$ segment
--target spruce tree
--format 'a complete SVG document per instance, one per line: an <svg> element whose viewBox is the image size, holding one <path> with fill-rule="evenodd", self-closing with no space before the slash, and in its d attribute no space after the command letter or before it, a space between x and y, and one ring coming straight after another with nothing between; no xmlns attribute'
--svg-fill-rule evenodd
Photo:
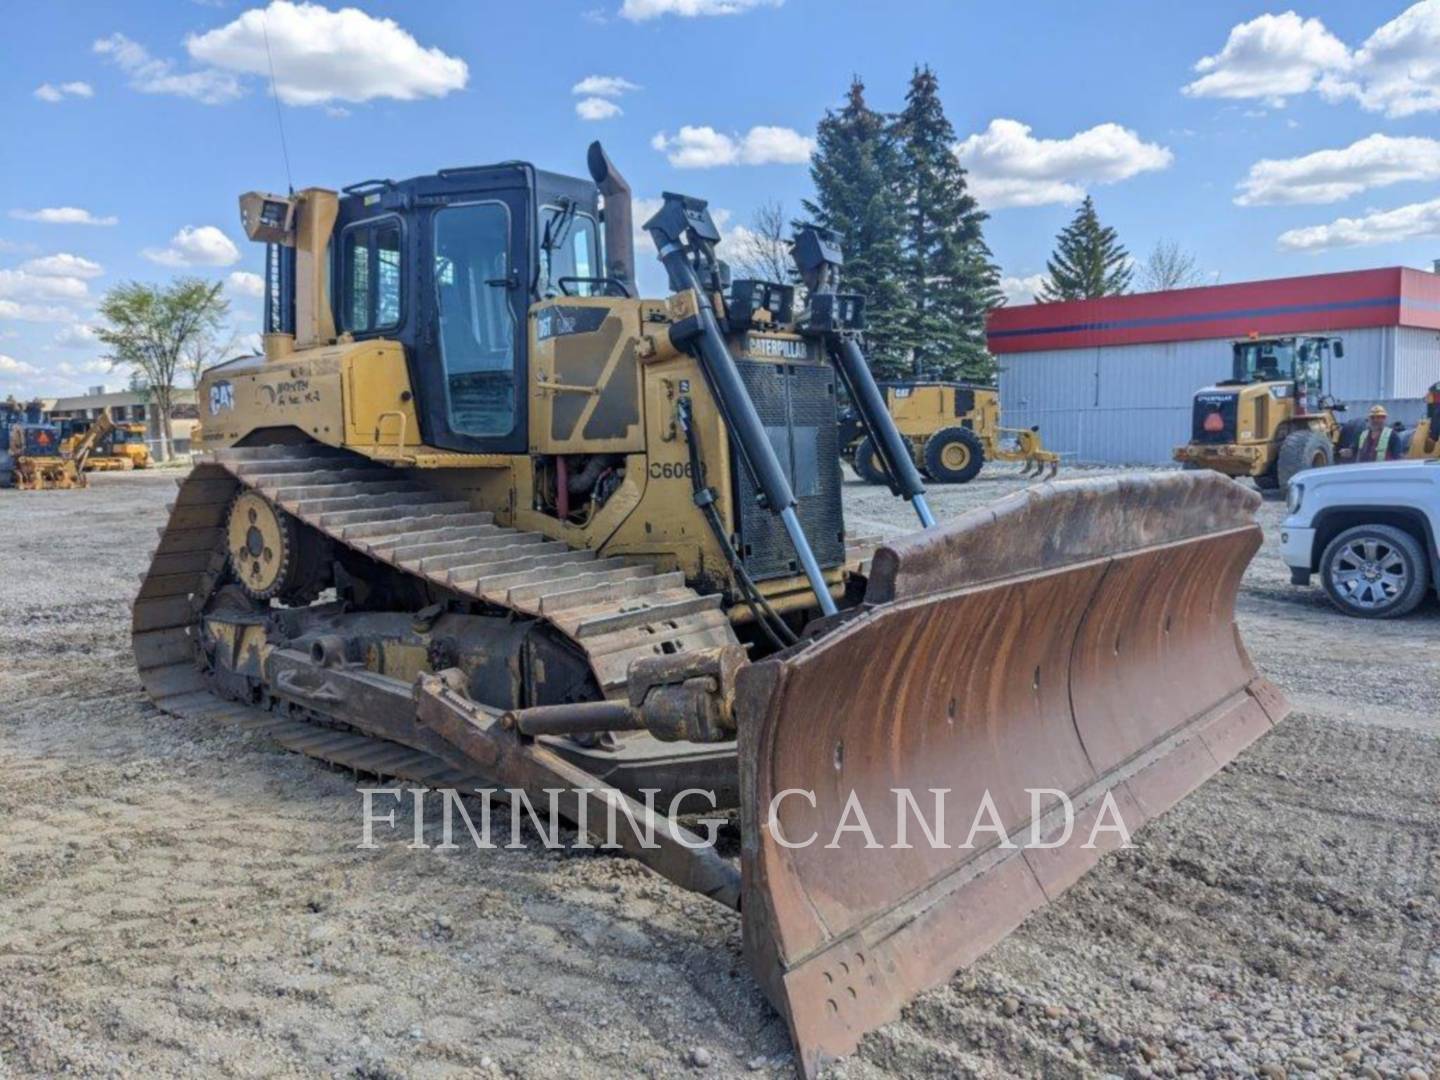
<svg viewBox="0 0 1440 1080"><path fill-rule="evenodd" d="M842 268L842 290L862 294L866 305L865 349L873 369L879 377L890 377L907 371L909 351L903 333L909 302L900 277L903 233L902 206L895 180L899 168L887 118L871 109L865 101L863 81L854 76L842 108L827 111L817 128L817 146L809 168L817 195L802 203L812 222L837 233L846 265Z"/></svg>
<svg viewBox="0 0 1440 1080"><path fill-rule="evenodd" d="M1086 196L1071 223L1058 234L1055 252L1047 263L1048 279L1042 286L1037 298L1042 302L1088 299L1122 294L1128 291L1133 274L1128 253L1120 243L1114 228L1101 225L1091 197Z"/></svg>
<svg viewBox="0 0 1440 1080"><path fill-rule="evenodd" d="M903 279L910 306L904 322L906 343L914 350L914 370L919 373L986 381L994 377L995 365L986 345L985 320L989 311L1000 304L999 273L983 237L984 214L968 190L965 171L953 152L957 134L943 112L935 72L925 66L914 71L903 110L893 125L898 145L899 181L905 198L906 232Z"/></svg>

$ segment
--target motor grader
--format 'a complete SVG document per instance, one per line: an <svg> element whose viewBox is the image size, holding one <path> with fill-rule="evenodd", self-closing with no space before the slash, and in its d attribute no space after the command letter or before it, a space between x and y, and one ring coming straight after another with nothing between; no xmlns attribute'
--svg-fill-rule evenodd
<svg viewBox="0 0 1440 1080"><path fill-rule="evenodd" d="M1042 484L940 527L933 522L920 478L860 351L861 298L839 291L840 257L830 237L802 229L793 249L809 298L801 311L789 285L726 279L706 202L670 193L645 228L670 279L667 298L636 297L629 189L596 143L585 180L511 162L329 190L241 197L245 233L267 244L264 353L214 366L202 377L199 463L183 481L133 610L134 649L143 685L160 708L184 717L253 724L292 749L363 772L436 786L520 788L591 838L617 806L648 828L619 831L616 844L669 881L742 911L743 949L753 975L789 1024L805 1076L987 949L1119 842L1112 831L1085 845L1107 805L1132 829L1172 805L1282 717L1287 707L1239 646L1231 612L1240 576L1259 544L1255 494L1211 473ZM837 389L843 387L921 530L866 546L847 531L841 499ZM926 815L936 842L871 844L838 826L854 803L882 837L898 827L895 788L929 802L940 787L950 795ZM738 858L705 843L685 814L738 808ZM1076 815L1073 839L1056 805L1034 809L1028 788L1065 792ZM996 831L963 843L978 806L994 809ZM1010 843L1032 831L1050 847Z"/></svg>
<svg viewBox="0 0 1440 1080"><path fill-rule="evenodd" d="M1345 429L1335 415L1346 407L1325 393L1327 360L1345 355L1341 338L1318 336L1252 337L1232 343L1233 377L1197 392L1193 400L1191 441L1175 450L1173 458L1189 469L1211 469L1232 477L1250 477L1259 489L1287 491L1292 476L1304 469L1332 465Z"/></svg>
<svg viewBox="0 0 1440 1080"><path fill-rule="evenodd" d="M1005 428L1000 425L999 394L997 388L963 383L919 380L880 383L890 417L906 442L911 458L924 476L937 483L967 483L978 475L986 461L1025 462L1024 475L1040 477L1047 468L1053 477L1058 469L1059 455L1044 448L1037 428ZM887 484L889 477L873 440L866 433L857 411L851 410L841 416L843 455L863 481L873 484Z"/></svg>

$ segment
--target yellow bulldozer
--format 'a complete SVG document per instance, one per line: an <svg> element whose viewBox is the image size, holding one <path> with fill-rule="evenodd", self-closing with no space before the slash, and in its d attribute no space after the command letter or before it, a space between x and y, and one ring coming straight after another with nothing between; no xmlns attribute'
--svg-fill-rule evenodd
<svg viewBox="0 0 1440 1080"><path fill-rule="evenodd" d="M1044 448L1037 428L1002 428L997 388L953 382L916 380L881 383L886 408L906 444L911 459L925 477L937 483L967 483L978 475L986 461L1025 462L1024 474L1039 477L1048 468L1052 477L1058 469L1059 455ZM875 485L890 482L875 440L866 430L859 410L849 409L841 416L843 455L862 480Z"/></svg>
<svg viewBox="0 0 1440 1080"><path fill-rule="evenodd" d="M613 843L673 883L741 911L747 966L790 1026L803 1075L846 1053L916 993L945 980L1066 888L1120 838L1172 805L1285 715L1285 701L1251 666L1232 625L1238 581L1260 542L1256 494L1211 473L1140 475L1038 485L941 526L932 521L920 476L858 346L863 301L841 291L835 238L806 227L792 249L809 298L799 311L790 285L727 278L705 201L671 193L644 226L669 277L669 296L637 297L629 189L596 143L582 179L511 161L330 190L241 197L245 233L267 245L264 353L209 368L200 383L201 452L177 497L133 609L133 646L143 685L160 708L184 717L259 725L287 747L347 767L436 787L507 787L574 824L580 838ZM858 543L844 524L837 401L842 386L921 528L880 545ZM703 822L715 811L738 811L739 853L708 843Z"/></svg>
<svg viewBox="0 0 1440 1080"><path fill-rule="evenodd" d="M1335 416L1345 407L1324 392L1328 360L1344 356L1343 340L1324 336L1252 337L1233 343L1233 377L1197 392L1193 400L1191 440L1174 451L1174 459L1190 469L1210 469L1232 477L1250 477L1260 490L1287 490L1291 477L1304 469L1332 464L1347 429Z"/></svg>

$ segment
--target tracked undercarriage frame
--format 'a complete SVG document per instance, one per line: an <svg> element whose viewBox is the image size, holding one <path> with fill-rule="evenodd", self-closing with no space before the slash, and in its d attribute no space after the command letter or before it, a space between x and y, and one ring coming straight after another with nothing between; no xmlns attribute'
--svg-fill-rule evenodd
<svg viewBox="0 0 1440 1080"><path fill-rule="evenodd" d="M655 829L652 847L619 830L626 851L672 881L744 912L744 949L755 977L790 1024L804 1074L854 1049L863 1033L894 1017L913 993L947 979L1075 881L1115 840L1082 844L1108 800L1131 830L1173 805L1286 713L1285 701L1252 667L1232 624L1238 582L1259 541L1254 495L1215 475L1196 473L1040 485L948 525L884 546L875 554L863 602L815 625L802 644L737 670L734 703L738 742L662 742L639 730L609 742L526 734L506 708L484 701L444 649L412 672L345 649L328 630L350 619L394 620L321 603L284 614L238 600L226 523L238 494L254 491L307 529L303 542L330 544L377 581L389 574L412 586L414 628L391 633L430 651L438 619L498 619L542 635L559 671L576 659L599 709L623 709L632 664L658 655L682 658L737 644L721 602L648 565L558 549L537 534L519 532L402 472L326 447L237 448L212 455L184 481L134 609L134 646L143 684L159 707L184 717L257 726L291 749L368 773L463 789L495 786L562 790L561 815L601 823L615 799ZM951 792L940 819L949 844L912 846L874 850L850 834L825 847L851 796L859 797L877 834L894 837L896 789ZM707 787L741 814L739 866L635 798L641 788ZM1043 849L1023 846L1032 826L1050 842L1064 825L1055 812L1032 824L1027 788L1063 790L1077 808L1073 842ZM987 790L1014 848L991 836L973 851L959 847ZM505 658L524 666L526 644ZM814 832L820 844L790 846Z"/></svg>

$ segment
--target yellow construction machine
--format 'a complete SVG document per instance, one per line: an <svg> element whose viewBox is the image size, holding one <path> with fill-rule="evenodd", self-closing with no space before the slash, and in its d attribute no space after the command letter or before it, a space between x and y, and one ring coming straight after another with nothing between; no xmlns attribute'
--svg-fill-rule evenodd
<svg viewBox="0 0 1440 1080"><path fill-rule="evenodd" d="M126 471L151 468L152 460L146 438L145 424L137 422L112 423L108 433L97 442L86 460L85 469L89 471ZM61 444L62 452L72 455L92 426L91 421L72 422L69 434L64 437Z"/></svg>
<svg viewBox="0 0 1440 1080"><path fill-rule="evenodd" d="M10 485L20 490L68 489L87 486L85 472L88 459L95 447L114 427L107 414L103 414L82 436L65 446L60 426L48 423L17 422L10 425L8 435L9 443L7 456L10 469Z"/></svg>
<svg viewBox="0 0 1440 1080"><path fill-rule="evenodd" d="M809 301L781 283L727 280L706 202L670 193L645 227L669 276L669 296L637 298L629 189L596 143L585 180L511 161L347 188L241 198L245 233L267 245L264 353L210 368L200 384L200 462L183 481L133 610L134 649L143 684L158 706L181 717L257 724L288 747L352 768L438 787L508 787L575 824L580 837L613 842L671 882L741 910L748 967L789 1024L807 1076L988 948L1119 842L1113 819L1132 829L1176 802L1282 717L1287 707L1240 647L1231 612L1242 572L1260 543L1256 494L1209 472L1042 484L939 527L931 518L920 477L858 347L862 299L839 291L835 239L808 227L793 246ZM877 546L859 545L846 528L841 496L837 389L843 386L921 530ZM716 849L690 818L738 808L739 855ZM915 793L927 838L894 789Z"/></svg>
<svg viewBox="0 0 1440 1080"><path fill-rule="evenodd" d="M961 383L923 380L879 383L889 414L905 442L912 460L926 478L938 483L965 483L977 476L986 461L1025 462L1024 474L1039 477L1048 468L1052 477L1058 469L1059 455L1044 448L1037 428L1005 428L1000 425L999 394L997 388ZM874 441L866 432L858 410L851 409L841 416L843 454L863 481L876 485L890 481Z"/></svg>
<svg viewBox="0 0 1440 1080"><path fill-rule="evenodd" d="M1291 477L1304 469L1332 464L1344 429L1335 415L1346 407L1325 393L1327 360L1344 356L1342 339L1322 336L1252 337L1233 343L1233 377L1197 392L1193 400L1191 441L1173 451L1175 460L1190 468L1211 469L1232 477L1250 477L1261 490L1287 490Z"/></svg>
<svg viewBox="0 0 1440 1080"><path fill-rule="evenodd" d="M1430 387L1425 398L1425 416L1409 435L1406 456L1413 459L1434 458L1440 459L1440 381Z"/></svg>

